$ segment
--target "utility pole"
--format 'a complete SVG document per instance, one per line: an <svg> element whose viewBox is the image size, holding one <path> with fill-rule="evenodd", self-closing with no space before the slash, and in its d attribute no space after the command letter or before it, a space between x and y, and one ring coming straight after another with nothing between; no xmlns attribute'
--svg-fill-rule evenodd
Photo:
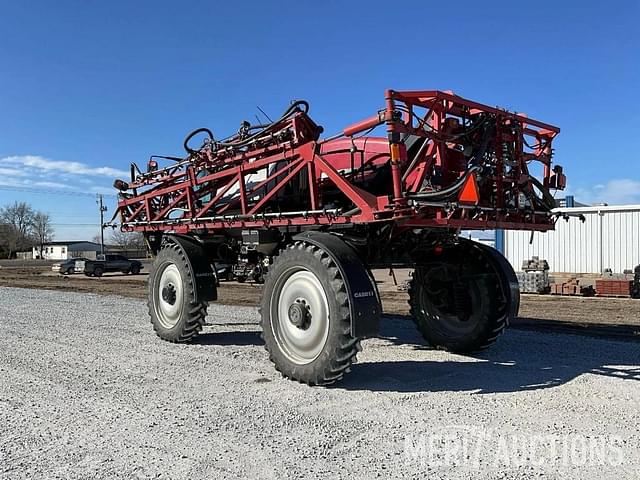
<svg viewBox="0 0 640 480"><path fill-rule="evenodd" d="M99 206L100 214L100 219L101 241L101 255L104 255L104 212L107 211L107 207L103 205L103 194L97 194L97 198L96 202Z"/></svg>

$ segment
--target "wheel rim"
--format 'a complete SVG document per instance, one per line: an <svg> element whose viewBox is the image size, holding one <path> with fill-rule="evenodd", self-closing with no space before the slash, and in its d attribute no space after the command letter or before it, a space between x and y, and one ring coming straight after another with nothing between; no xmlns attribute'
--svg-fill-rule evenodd
<svg viewBox="0 0 640 480"><path fill-rule="evenodd" d="M320 355L326 343L329 332L329 306L326 294L318 277L310 271L303 268L293 268L283 274L275 285L271 300L271 325L274 336L281 350L290 361L300 365L311 363Z"/></svg>
<svg viewBox="0 0 640 480"><path fill-rule="evenodd" d="M181 273L175 264L168 263L160 267L157 275L158 281L156 282L154 306L157 318L162 326L167 329L173 328L178 322L182 314L184 290Z"/></svg>

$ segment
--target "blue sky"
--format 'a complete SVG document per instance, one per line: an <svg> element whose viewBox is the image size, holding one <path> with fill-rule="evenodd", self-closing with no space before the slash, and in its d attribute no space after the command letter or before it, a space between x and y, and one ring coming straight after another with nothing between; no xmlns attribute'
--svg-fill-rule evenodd
<svg viewBox="0 0 640 480"><path fill-rule="evenodd" d="M556 160L566 168L570 192L584 202L640 203L640 103L637 90L640 83L640 3L636 1L438 2L341 2L335 1L245 2L79 1L2 2L0 9L0 205L20 199L52 214L59 239L92 238L98 231L95 192L109 193L114 176L124 176L131 160L143 164L151 153L180 154L184 133L201 126L209 126L219 137L235 131L242 119L254 120L258 105L273 117L295 97L310 100L312 115L329 133L374 112L382 105L384 89L451 89L462 96L523 112L562 128L556 147ZM6 190L17 186L47 193ZM111 212L116 197L106 197Z"/></svg>

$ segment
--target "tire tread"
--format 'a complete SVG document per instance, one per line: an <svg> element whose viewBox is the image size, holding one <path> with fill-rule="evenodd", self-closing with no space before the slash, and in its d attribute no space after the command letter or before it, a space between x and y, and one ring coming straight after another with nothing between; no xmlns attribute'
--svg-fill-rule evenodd
<svg viewBox="0 0 640 480"><path fill-rule="evenodd" d="M164 238L159 253L166 249L170 249L177 253L182 263L183 270L186 274L186 283L188 287L185 292L190 299L186 313L180 321L182 325L178 336L167 336L164 331L161 325L154 321L153 294L152 290L153 286L152 278L149 279L149 292L147 305L149 313L154 330L159 337L164 340L173 343L183 343L191 341L194 337L198 335L202 329L207 315L207 302L196 302L196 296L195 283L192 276L187 257L180 245L168 238Z"/></svg>
<svg viewBox="0 0 640 480"><path fill-rule="evenodd" d="M274 259L273 265L267 273L265 280L265 287L276 280L273 273L278 262L283 262L296 257L300 254L313 256L326 269L329 279L329 284L334 294L339 318L335 319L338 329L338 334L333 339L333 344L327 344L319 357L308 365L298 365L291 362L281 353L277 342L271 340L272 334L266 335L265 330L271 328L269 299L265 293L267 288L263 289L263 297L261 301L262 335L269 358L276 368L283 376L308 385L328 385L341 379L354 361L356 355L360 349L359 339L351 337L351 322L348 296L346 294L346 286L339 269L335 264L327 252L312 244L301 241L296 241L280 251ZM332 342L331 334L327 341Z"/></svg>

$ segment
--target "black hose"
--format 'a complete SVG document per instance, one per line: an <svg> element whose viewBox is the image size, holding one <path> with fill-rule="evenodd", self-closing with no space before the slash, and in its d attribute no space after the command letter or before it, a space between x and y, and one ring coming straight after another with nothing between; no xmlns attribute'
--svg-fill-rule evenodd
<svg viewBox="0 0 640 480"><path fill-rule="evenodd" d="M206 133L212 142L214 138L212 131L207 128L203 127L195 130L188 134L183 143L184 148L188 153L193 154L197 151L192 149L188 146L188 142L196 135L200 133Z"/></svg>
<svg viewBox="0 0 640 480"><path fill-rule="evenodd" d="M216 145L223 147L233 147L237 148L245 146L252 142L253 140L267 132L292 115L300 111L307 114L309 110L309 103L303 100L299 100L292 103L282 115L279 119L269 124L260 126L265 128L239 141L221 142L217 142ZM250 127L250 131L255 128Z"/></svg>
<svg viewBox="0 0 640 480"><path fill-rule="evenodd" d="M533 196L545 206L550 210L556 207L555 198L551 194L547 188L545 188L543 184L536 178L532 176L529 176L530 181L538 188L542 194L542 199L538 198L532 191Z"/></svg>
<svg viewBox="0 0 640 480"><path fill-rule="evenodd" d="M439 200L444 199L441 197L449 197L460 191L469 175L477 171L481 171L481 167L476 165L468 169L463 176L460 177L455 183L444 189L431 192L424 192L408 193L407 196L414 199L435 200Z"/></svg>

